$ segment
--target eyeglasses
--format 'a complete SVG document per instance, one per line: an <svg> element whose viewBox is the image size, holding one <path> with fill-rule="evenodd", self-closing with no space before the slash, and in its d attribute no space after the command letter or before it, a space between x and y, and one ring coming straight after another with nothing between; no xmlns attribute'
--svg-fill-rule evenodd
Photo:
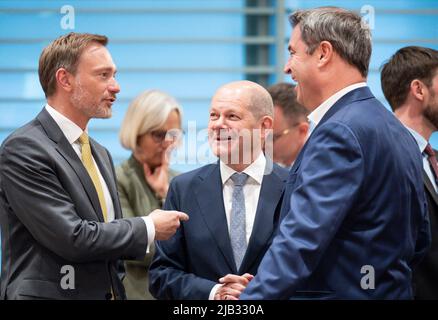
<svg viewBox="0 0 438 320"><path fill-rule="evenodd" d="M288 129L283 130L282 132L278 133L272 135L273 141L275 141L277 140L281 137L288 134L289 133L291 129L288 128Z"/></svg>
<svg viewBox="0 0 438 320"><path fill-rule="evenodd" d="M288 134L293 128L297 127L300 123L296 123L290 127L286 129L285 129L279 133L273 133L272 138L274 142L283 136Z"/></svg>
<svg viewBox="0 0 438 320"><path fill-rule="evenodd" d="M149 133L155 143L161 143L164 141L168 141L173 142L178 140L184 135L184 131L179 129L172 129L167 131L163 130L158 130L152 131Z"/></svg>

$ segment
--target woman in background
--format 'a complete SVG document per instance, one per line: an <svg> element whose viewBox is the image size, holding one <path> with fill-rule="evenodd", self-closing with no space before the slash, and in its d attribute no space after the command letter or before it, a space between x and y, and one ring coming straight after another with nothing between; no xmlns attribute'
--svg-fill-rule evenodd
<svg viewBox="0 0 438 320"><path fill-rule="evenodd" d="M131 157L116 168L119 194L124 217L144 216L156 209L161 208L164 202L168 189L170 180L177 174L169 168L169 154L178 142L181 132L182 109L171 96L156 90L149 90L143 92L133 100L128 108L120 130L120 138L122 146L132 151ZM153 299L148 289L149 284L147 272L155 251L153 243L144 261L125 261L126 275L124 283L128 299Z"/></svg>

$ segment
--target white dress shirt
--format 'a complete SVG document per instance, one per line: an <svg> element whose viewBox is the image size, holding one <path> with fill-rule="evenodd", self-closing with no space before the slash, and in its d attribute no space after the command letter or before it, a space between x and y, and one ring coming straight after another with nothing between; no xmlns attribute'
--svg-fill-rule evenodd
<svg viewBox="0 0 438 320"><path fill-rule="evenodd" d="M368 86L364 81L359 83L353 84L342 89L334 94L326 100L308 115L308 118L310 123L309 132L309 136L311 133L331 107L341 98L349 92L354 90L358 88Z"/></svg>
<svg viewBox="0 0 438 320"><path fill-rule="evenodd" d="M81 146L78 140L81 135L82 135L83 131L79 126L56 110L48 104L46 104L45 109L57 124L80 159L82 159ZM115 218L114 207L108 187L98 167L94 157L92 157L94 165L95 165L103 191L104 195L105 202L107 209L107 222L112 222ZM148 236L148 241L147 252L149 252L150 244L154 241L155 235L155 228L153 222L150 217L144 216L146 217L142 217L145 222L147 230ZM85 132L88 134L88 130L86 128Z"/></svg>
<svg viewBox="0 0 438 320"><path fill-rule="evenodd" d="M241 172L245 173L249 176L243 188L243 191L245 199L245 213L246 235L246 239L248 244L252 232L259 198L261 187L266 165L266 159L262 151L260 153L256 160ZM223 189L223 195L224 205L227 222L228 230L230 230L230 222L232 202L232 196L234 185L233 181L230 178L236 171L221 161L220 162L220 171ZM209 296L209 300L213 300L217 290L222 284L217 284L212 289Z"/></svg>
<svg viewBox="0 0 438 320"><path fill-rule="evenodd" d="M423 168L427 175L433 186L435 191L437 191L437 187L434 175L431 168L429 163L427 153L426 155L424 151L428 143L428 141L422 136L419 133L412 129L407 126L404 126L408 129L415 139L419 148L420 152L422 155L423 164Z"/></svg>

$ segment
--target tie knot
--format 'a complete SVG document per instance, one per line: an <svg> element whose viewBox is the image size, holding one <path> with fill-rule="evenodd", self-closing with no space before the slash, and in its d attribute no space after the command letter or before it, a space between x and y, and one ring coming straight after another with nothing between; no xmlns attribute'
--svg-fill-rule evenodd
<svg viewBox="0 0 438 320"><path fill-rule="evenodd" d="M243 186L246 182L249 176L245 173L239 173L235 172L231 177L231 181L232 180L235 186Z"/></svg>
<svg viewBox="0 0 438 320"><path fill-rule="evenodd" d="M435 153L433 149L429 143L428 143L424 151L429 157L435 157Z"/></svg>
<svg viewBox="0 0 438 320"><path fill-rule="evenodd" d="M89 138L88 136L84 131L78 139L80 143L80 144L84 145L82 144L89 144Z"/></svg>

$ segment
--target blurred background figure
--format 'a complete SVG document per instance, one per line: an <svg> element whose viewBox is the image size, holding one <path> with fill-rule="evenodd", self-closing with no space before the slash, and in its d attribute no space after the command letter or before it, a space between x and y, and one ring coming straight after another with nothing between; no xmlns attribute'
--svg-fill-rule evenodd
<svg viewBox="0 0 438 320"><path fill-rule="evenodd" d="M122 146L132 151L130 158L123 162L116 169L120 200L124 218L147 214L157 208L161 208L167 193L169 182L177 173L169 169L169 156L172 149L176 146L181 134L181 126L182 110L176 100L165 93L155 90L143 91L132 101L128 108L120 130L120 138ZM128 299L153 299L149 292L147 271L155 250L153 245L143 261L126 261L126 275L124 282Z"/></svg>
<svg viewBox="0 0 438 320"><path fill-rule="evenodd" d="M384 94L396 116L409 130L417 142L419 150L422 154L423 168L423 180L428 203L428 207L432 240L431 248L418 267L414 271L414 295L416 299L438 299L438 195L437 190L438 168L436 157L436 151L431 148L430 141L431 135L438 130L438 51L430 48L414 46L408 46L397 51L382 68L381 81Z"/></svg>
<svg viewBox="0 0 438 320"><path fill-rule="evenodd" d="M308 112L305 108L296 101L295 86L289 83L279 83L272 86L267 89L273 99L274 105L273 145L273 161L286 168L290 168L293 164L296 158L304 144L308 136L309 126L307 118Z"/></svg>

